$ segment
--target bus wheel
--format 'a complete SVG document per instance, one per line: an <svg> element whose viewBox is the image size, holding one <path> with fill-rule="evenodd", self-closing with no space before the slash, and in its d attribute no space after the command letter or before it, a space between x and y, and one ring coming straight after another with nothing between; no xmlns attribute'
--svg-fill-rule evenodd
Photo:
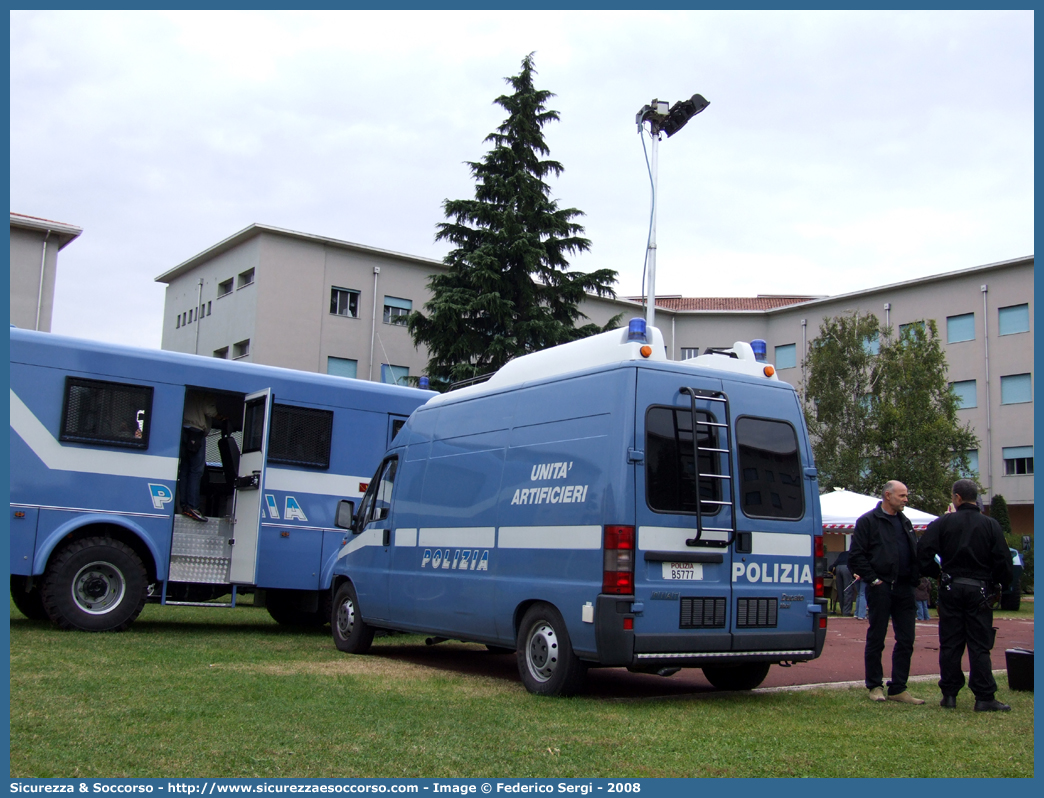
<svg viewBox="0 0 1044 798"><path fill-rule="evenodd" d="M320 594L317 610L306 611L299 608L300 600L298 596L289 596L277 590L268 590L266 596L265 605L271 617L281 625L305 628L320 628L330 621L331 612L327 590Z"/></svg>
<svg viewBox="0 0 1044 798"><path fill-rule="evenodd" d="M755 663L746 663L728 666L706 666L702 669L707 680L717 689L731 691L750 690L759 686L767 676L770 666L769 662L757 662Z"/></svg>
<svg viewBox="0 0 1044 798"><path fill-rule="evenodd" d="M357 596L353 586L350 582L345 582L338 590L335 596L331 616L331 623L334 642L338 649L346 653L363 654L369 650L374 636L374 629L364 622L360 614Z"/></svg>
<svg viewBox="0 0 1044 798"><path fill-rule="evenodd" d="M539 603L530 607L523 617L518 636L518 666L522 681L528 691L535 694L554 696L572 696L581 688L586 674L586 666L573 652L564 621L558 611L548 604Z"/></svg>
<svg viewBox="0 0 1044 798"><path fill-rule="evenodd" d="M64 629L76 629L86 631L122 631L136 619L145 604L147 592L147 576L141 560L131 548L119 541L106 537L91 537L71 543L56 554L45 575L41 593L44 606L50 619Z"/></svg>
<svg viewBox="0 0 1044 798"><path fill-rule="evenodd" d="M44 608L39 585L34 586L29 592L25 590L26 577L11 575L11 591L12 599L17 609L30 620L48 620L48 616Z"/></svg>

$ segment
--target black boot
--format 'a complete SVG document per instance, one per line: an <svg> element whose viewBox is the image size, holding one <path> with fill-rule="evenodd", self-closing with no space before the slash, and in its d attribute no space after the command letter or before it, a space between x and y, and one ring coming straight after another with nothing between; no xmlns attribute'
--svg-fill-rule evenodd
<svg viewBox="0 0 1044 798"><path fill-rule="evenodd" d="M974 711L979 712L1010 711L1011 707L995 699L985 701L975 700Z"/></svg>
<svg viewBox="0 0 1044 798"><path fill-rule="evenodd" d="M956 709L956 696L943 695L940 704L941 707L949 709Z"/></svg>

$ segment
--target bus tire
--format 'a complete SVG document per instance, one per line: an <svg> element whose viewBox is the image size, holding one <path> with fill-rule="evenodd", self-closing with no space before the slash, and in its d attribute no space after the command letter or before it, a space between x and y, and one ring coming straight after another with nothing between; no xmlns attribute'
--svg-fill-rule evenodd
<svg viewBox="0 0 1044 798"><path fill-rule="evenodd" d="M45 574L41 591L43 604L49 618L61 628L97 632L124 630L137 618L145 604L147 593L147 575L140 558L129 546L115 539L98 536L73 542L56 553Z"/></svg>
<svg viewBox="0 0 1044 798"><path fill-rule="evenodd" d="M735 691L751 690L759 686L765 679L769 671L771 662L755 662L718 666L704 666L702 669L707 680L718 690Z"/></svg>
<svg viewBox="0 0 1044 798"><path fill-rule="evenodd" d="M529 692L540 695L555 696L571 696L576 694L582 686L586 675L586 666L573 651L564 620L558 610L549 604L536 603L527 610L520 625L517 642L518 666L522 682Z"/></svg>
<svg viewBox="0 0 1044 798"><path fill-rule="evenodd" d="M26 576L11 575L11 591L12 599L17 609L30 620L43 621L48 620L48 616L43 604L40 587L37 583L28 593L25 589Z"/></svg>
<svg viewBox="0 0 1044 798"><path fill-rule="evenodd" d="M370 649L375 630L363 621L359 609L358 598L351 582L346 582L336 591L331 614L331 625L335 645L341 651L354 654L364 654Z"/></svg>
<svg viewBox="0 0 1044 798"><path fill-rule="evenodd" d="M328 591L322 592L319 597L318 610L308 611L299 609L300 599L295 596L288 596L276 590L268 590L266 596L265 605L270 615L278 624L291 627L308 628L318 629L330 622L331 614Z"/></svg>

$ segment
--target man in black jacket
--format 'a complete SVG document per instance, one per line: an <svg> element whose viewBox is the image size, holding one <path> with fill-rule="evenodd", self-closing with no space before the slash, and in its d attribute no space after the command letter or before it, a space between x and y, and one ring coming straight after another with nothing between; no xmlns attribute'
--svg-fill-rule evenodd
<svg viewBox="0 0 1044 798"><path fill-rule="evenodd" d="M992 645L992 611L988 597L993 591L993 584L1009 585L1013 577L1012 557L998 521L982 514L977 505L977 485L970 480L962 479L953 485L953 504L957 510L932 521L917 546L921 571L931 576L940 576L939 602L940 672L941 707L956 708L956 695L965 683L961 662L966 644L969 653L970 673L969 686L976 697L974 711L1008 711L1011 707L994 699L997 686L993 676L990 652Z"/></svg>
<svg viewBox="0 0 1044 798"><path fill-rule="evenodd" d="M882 657L890 617L895 637L892 655L892 670L887 699L909 704L923 704L924 700L911 696L907 688L914 642L916 606L914 598L914 588L920 579L913 526L902 512L908 501L908 488L894 479L885 485L882 500L875 509L863 515L857 520L849 555L849 567L865 584L869 621L864 654L865 682L873 701L884 701Z"/></svg>

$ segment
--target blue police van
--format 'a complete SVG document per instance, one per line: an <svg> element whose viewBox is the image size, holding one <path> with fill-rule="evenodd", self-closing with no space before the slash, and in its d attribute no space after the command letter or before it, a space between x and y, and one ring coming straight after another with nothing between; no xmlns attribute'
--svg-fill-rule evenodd
<svg viewBox="0 0 1044 798"><path fill-rule="evenodd" d="M797 393L746 343L681 362L667 361L660 331L636 319L623 328L510 361L486 382L434 397L413 413L394 440L358 506L343 501L337 522L352 534L338 554L333 576L332 634L339 650L366 653L376 630L393 630L482 643L495 650L516 651L522 680L531 693L565 695L578 691L589 666L618 666L667 676L683 667L701 667L711 683L720 689L750 689L762 683L771 664L811 660L821 654L825 639L824 555L816 469Z"/></svg>
<svg viewBox="0 0 1044 798"><path fill-rule="evenodd" d="M10 538L11 590L15 605L31 619L49 619L64 628L92 631L124 630L148 602L236 606L236 597L249 592L281 624L321 624L328 621L332 568L346 535L333 524L340 500L362 497L371 472L410 413L434 394L428 391L190 355L107 344L12 328L10 332ZM206 439L206 462L200 484L202 520L180 514L178 479L185 406L193 398L207 397L221 420Z"/></svg>

